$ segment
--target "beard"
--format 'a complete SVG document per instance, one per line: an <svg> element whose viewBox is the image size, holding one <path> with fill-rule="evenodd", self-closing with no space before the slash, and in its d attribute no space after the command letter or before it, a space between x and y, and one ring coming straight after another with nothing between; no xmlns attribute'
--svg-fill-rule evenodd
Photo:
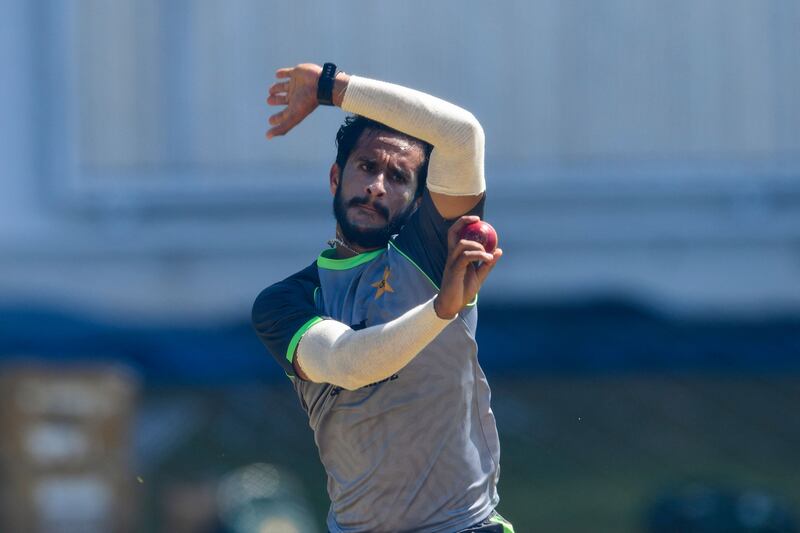
<svg viewBox="0 0 800 533"><path fill-rule="evenodd" d="M333 207L335 217L343 237L349 243L367 249L381 248L387 244L392 236L398 233L414 212L416 204L413 200L408 206L391 218L388 208L378 203L370 204L369 197L355 197L345 202L341 194L341 184L338 185L334 198ZM385 225L373 228L365 228L359 227L349 221L347 217L348 208L367 205L373 208L387 221Z"/></svg>

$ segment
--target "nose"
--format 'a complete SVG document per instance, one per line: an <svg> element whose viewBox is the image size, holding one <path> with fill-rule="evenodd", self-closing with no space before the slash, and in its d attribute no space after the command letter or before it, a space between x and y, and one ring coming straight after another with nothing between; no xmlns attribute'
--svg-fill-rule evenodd
<svg viewBox="0 0 800 533"><path fill-rule="evenodd" d="M381 197L386 194L385 185L385 181L383 171L373 176L375 177L367 184L366 189L367 194L371 196Z"/></svg>

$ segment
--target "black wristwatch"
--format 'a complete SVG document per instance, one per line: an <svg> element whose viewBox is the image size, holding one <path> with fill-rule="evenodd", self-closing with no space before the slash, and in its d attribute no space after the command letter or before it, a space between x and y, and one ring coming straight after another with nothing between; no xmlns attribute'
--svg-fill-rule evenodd
<svg viewBox="0 0 800 533"><path fill-rule="evenodd" d="M322 68L322 72L318 80L317 95L318 103L321 105L326 105L330 106L334 105L333 102L332 95L335 77L337 68L335 64L331 63L325 63Z"/></svg>

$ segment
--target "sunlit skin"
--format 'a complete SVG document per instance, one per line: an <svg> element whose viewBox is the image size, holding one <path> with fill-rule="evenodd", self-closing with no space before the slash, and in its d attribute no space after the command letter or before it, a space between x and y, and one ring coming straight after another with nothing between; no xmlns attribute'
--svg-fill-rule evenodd
<svg viewBox="0 0 800 533"><path fill-rule="evenodd" d="M330 171L330 191L336 196L337 187L341 187L340 195L345 207L345 215L350 225L365 230L384 228L390 221L414 208L418 179L418 172L425 159L425 154L421 143L405 136L390 132L367 129L362 135L349 157L343 171L334 163ZM356 243L348 242L349 246L359 253L380 247L364 247ZM353 254L340 246L337 252L342 258Z"/></svg>

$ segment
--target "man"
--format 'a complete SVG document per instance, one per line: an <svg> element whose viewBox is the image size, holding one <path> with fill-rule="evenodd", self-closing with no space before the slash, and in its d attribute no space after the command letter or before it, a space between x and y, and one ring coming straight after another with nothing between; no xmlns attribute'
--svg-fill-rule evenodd
<svg viewBox="0 0 800 533"><path fill-rule="evenodd" d="M338 153L329 176L336 220L336 236L311 266L264 290L253 305L253 323L261 339L291 379L312 427L326 473L331 504L327 525L331 532L401 532L514 531L496 512L499 444L487 381L478 363L475 339L477 291L502 254L500 249L488 254L480 243L458 239L460 229L482 216L484 203L483 130L470 112L416 90L336 72L334 65L304 64L276 71L279 80L270 89L267 103L287 107L270 117L269 138L285 134L323 102L353 113L337 134Z"/></svg>

